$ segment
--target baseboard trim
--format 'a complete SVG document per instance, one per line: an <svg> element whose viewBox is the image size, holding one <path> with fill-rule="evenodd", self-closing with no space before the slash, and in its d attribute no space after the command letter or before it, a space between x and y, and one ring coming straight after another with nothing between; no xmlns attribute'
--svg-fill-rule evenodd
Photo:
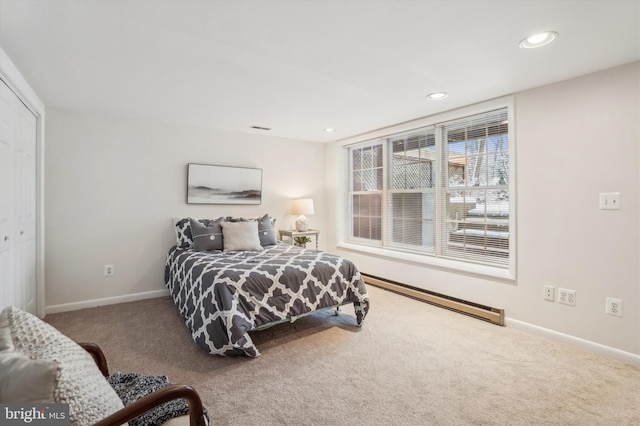
<svg viewBox="0 0 640 426"><path fill-rule="evenodd" d="M158 290L111 297L88 300L87 301L75 302L64 304L45 306L45 315L63 312L73 311L83 309L115 304L130 302L147 299L161 297L170 295L168 289Z"/></svg>
<svg viewBox="0 0 640 426"><path fill-rule="evenodd" d="M526 332L544 337L570 345L587 351L599 355L618 360L626 364L640 367L640 355L624 351L583 339L534 325L507 317L505 318L506 326L521 330Z"/></svg>

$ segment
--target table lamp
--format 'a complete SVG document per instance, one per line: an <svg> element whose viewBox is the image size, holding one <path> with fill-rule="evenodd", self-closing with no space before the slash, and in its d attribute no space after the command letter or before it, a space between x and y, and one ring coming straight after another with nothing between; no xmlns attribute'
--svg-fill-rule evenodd
<svg viewBox="0 0 640 426"><path fill-rule="evenodd" d="M300 215L295 223L297 231L302 232L307 231L309 222L305 215L309 214L314 214L314 204L313 199L306 199L302 198L300 199L294 199L292 202L292 213L295 215Z"/></svg>

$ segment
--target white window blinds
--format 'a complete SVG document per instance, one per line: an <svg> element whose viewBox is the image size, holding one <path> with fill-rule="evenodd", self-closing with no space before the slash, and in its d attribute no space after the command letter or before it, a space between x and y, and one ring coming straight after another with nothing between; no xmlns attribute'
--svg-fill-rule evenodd
<svg viewBox="0 0 640 426"><path fill-rule="evenodd" d="M370 243L381 242L382 238L382 206L383 184L383 147L381 143L374 143L366 146L350 149L350 187L349 194L350 216L350 234L353 239L369 240Z"/></svg>
<svg viewBox="0 0 640 426"><path fill-rule="evenodd" d="M509 252L509 150L508 115L507 108L447 123L442 126L443 149L442 154L444 168L443 191L441 191L441 201L446 219L446 224L443 233L441 252L448 257L464 259L477 262L495 264L508 264Z"/></svg>
<svg viewBox="0 0 640 426"><path fill-rule="evenodd" d="M390 183L385 202L387 206L389 229L387 246L410 251L426 251L433 254L435 241L434 225L435 215L435 202L436 190L435 185L437 158L434 127L420 130L388 138L387 144L389 155L389 171Z"/></svg>

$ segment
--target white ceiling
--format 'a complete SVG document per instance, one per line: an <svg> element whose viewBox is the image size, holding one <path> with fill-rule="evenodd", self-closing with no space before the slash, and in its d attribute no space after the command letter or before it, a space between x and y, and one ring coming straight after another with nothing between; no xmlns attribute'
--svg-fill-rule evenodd
<svg viewBox="0 0 640 426"><path fill-rule="evenodd" d="M622 64L640 59L640 0L570 1L517 0L379 1L276 1L177 1L163 0L59 1L0 0L0 44L48 107L162 121L321 142L337 140L390 125ZM519 40L542 30L554 30L560 34L556 42L541 49L518 49ZM428 101L424 96L433 91L447 91L451 96L441 101ZM268 132L250 129L254 125L273 128ZM322 132L325 127L337 128L333 134Z"/></svg>

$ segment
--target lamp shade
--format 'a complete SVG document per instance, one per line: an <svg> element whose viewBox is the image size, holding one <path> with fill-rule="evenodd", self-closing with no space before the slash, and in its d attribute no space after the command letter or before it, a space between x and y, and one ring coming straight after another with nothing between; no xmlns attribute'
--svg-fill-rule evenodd
<svg viewBox="0 0 640 426"><path fill-rule="evenodd" d="M292 202L292 213L295 215L299 215L314 214L314 204L313 199L307 199L301 198L303 199L294 199Z"/></svg>

